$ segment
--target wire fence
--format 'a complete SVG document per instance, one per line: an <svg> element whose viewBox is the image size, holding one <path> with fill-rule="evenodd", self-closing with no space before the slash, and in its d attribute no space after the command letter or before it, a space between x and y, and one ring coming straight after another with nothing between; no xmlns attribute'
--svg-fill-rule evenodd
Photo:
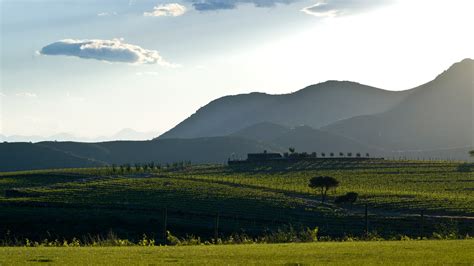
<svg viewBox="0 0 474 266"><path fill-rule="evenodd" d="M427 215L422 211L418 214L402 215L384 215L372 210L367 204L362 211L356 211L343 215L323 215L309 211L293 212L283 210L279 213L267 213L265 218L244 212L237 213L230 210L217 209L213 211L203 212L175 209L171 207L165 208L153 208L129 205L125 206L115 205L90 205L29 202L27 203L18 203L2 204L2 209L9 208L32 208L45 213L57 212L58 216L54 219L40 218L43 222L47 222L49 226L49 234L55 234L60 237L72 233L55 230L58 224L67 224L67 228L74 228L79 223L89 223L80 225L87 230L95 227L94 222L101 222L100 227L105 230L93 232L105 234L110 230L117 232L124 232L133 227L136 234L146 233L155 237L159 242L166 243L167 230L181 237L189 235L218 239L235 234L244 234L256 237L280 230L299 230L305 228L318 228L320 237L342 238L347 236L362 237L371 234L386 238L391 238L404 235L412 237L431 237L434 233L445 236L452 235L459 236L474 235L474 217L444 216ZM79 210L88 212L89 220L80 220L74 221L74 215L70 216L73 212L80 216ZM107 220L101 219L107 212L113 213L112 218ZM31 223L38 222L34 217L26 217ZM39 232L35 232L37 239L41 237ZM5 230L9 225L2 222ZM24 236L36 237L26 234Z"/></svg>

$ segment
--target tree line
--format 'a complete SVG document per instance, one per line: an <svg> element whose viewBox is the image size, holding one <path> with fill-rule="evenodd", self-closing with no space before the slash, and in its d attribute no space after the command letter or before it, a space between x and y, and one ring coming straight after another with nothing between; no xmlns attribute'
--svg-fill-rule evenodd
<svg viewBox="0 0 474 266"><path fill-rule="evenodd" d="M315 152L310 153L304 152L298 153L295 148L291 147L287 150L290 152L286 152L282 155L286 158L307 158L328 157L337 157L335 156L344 157L354 157L361 158L365 156L366 158L370 157L370 153L361 154L363 153L356 153L348 152L346 153L342 152L336 153L332 152L328 153L323 152L319 153Z"/></svg>
<svg viewBox="0 0 474 266"><path fill-rule="evenodd" d="M181 161L177 162L162 164L153 162L145 163L139 163L129 164L131 163L116 165L118 164L113 164L109 166L105 166L106 170L112 173L119 173L124 174L122 173L142 172L146 172L164 169L169 170L180 170L192 165L191 161Z"/></svg>

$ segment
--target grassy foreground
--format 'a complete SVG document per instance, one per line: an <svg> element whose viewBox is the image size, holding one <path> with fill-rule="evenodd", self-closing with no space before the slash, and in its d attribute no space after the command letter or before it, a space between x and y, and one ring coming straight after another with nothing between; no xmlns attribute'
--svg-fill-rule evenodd
<svg viewBox="0 0 474 266"><path fill-rule="evenodd" d="M323 264L370 265L390 264L421 265L440 265L453 264L474 265L474 240L454 240L452 241L401 241L379 242L325 242L305 244L260 244L211 246L161 247L115 247L111 248L101 247L61 248L0 248L0 265L50 264L63 265L96 265L100 264L117 265L160 265L164 264L207 265L307 265Z"/></svg>

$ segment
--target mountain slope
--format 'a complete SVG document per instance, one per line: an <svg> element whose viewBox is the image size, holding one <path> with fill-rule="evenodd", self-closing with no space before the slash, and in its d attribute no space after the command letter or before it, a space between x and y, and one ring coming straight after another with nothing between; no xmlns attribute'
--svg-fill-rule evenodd
<svg viewBox="0 0 474 266"><path fill-rule="evenodd" d="M466 59L461 62L455 64L432 81L414 89L409 96L388 111L373 115L359 116L338 122L322 128L326 131L355 139L363 143L378 146L390 150L427 150L461 148L474 145L474 132L473 128L474 114L473 104L474 98L474 60Z"/></svg>
<svg viewBox="0 0 474 266"><path fill-rule="evenodd" d="M274 145L282 150L287 151L289 147L293 147L299 152L317 152L319 153L324 152L328 154L332 152L336 154L340 152L365 153L378 153L377 149L372 148L350 139L306 126L300 126L291 128L271 123L258 123L232 134L234 136L238 136L244 138L256 140Z"/></svg>
<svg viewBox="0 0 474 266"><path fill-rule="evenodd" d="M330 124L337 121L355 116L378 113L389 109L405 98L410 93L406 92L391 92L347 81L329 81L308 87L294 93L281 95L271 95L260 93L254 93L223 97L213 101L200 109L190 117L158 138L191 138L229 135L237 131L258 123L267 122L278 124L289 127L304 125L316 128Z"/></svg>
<svg viewBox="0 0 474 266"><path fill-rule="evenodd" d="M267 150L271 152L283 152L278 147L253 140L236 137L213 137L211 138L183 139L168 139L149 141L119 141L96 143L62 142L18 143L0 143L0 171L9 171L41 169L87 167L99 166L108 164L145 163L153 161L157 163L169 163L181 161L190 161L194 163L225 163L228 158L246 158L247 153L260 152Z"/></svg>
<svg viewBox="0 0 474 266"><path fill-rule="evenodd" d="M213 137L211 138L183 139L168 139L148 141L120 141L97 143L55 142L42 142L41 145L66 152L78 156L92 158L112 164L118 164L140 162L140 163L153 161L161 163L169 163L179 161L191 161L194 163L224 163L230 156L235 156L244 158L248 152L261 152L264 150L279 152L279 149L269 144L261 143L257 141L234 137Z"/></svg>
<svg viewBox="0 0 474 266"><path fill-rule="evenodd" d="M247 139L255 140L265 142L270 142L279 137L290 131L292 129L289 127L287 127L273 123L265 122L261 122L263 123L258 123L242 129L235 132L230 135L232 136L239 137Z"/></svg>
<svg viewBox="0 0 474 266"><path fill-rule="evenodd" d="M280 147L293 147L300 152L319 152L317 153L325 152L326 154L333 153L337 154L340 152L346 153L350 152L354 153L375 153L376 150L367 146L347 138L311 128L307 126L301 126L292 129L278 137L272 140L272 143Z"/></svg>
<svg viewBox="0 0 474 266"><path fill-rule="evenodd" d="M0 143L0 171L34 170L39 169L66 168L75 167L93 167L103 165L103 163L71 154L66 153L62 151L41 145L29 143Z"/></svg>

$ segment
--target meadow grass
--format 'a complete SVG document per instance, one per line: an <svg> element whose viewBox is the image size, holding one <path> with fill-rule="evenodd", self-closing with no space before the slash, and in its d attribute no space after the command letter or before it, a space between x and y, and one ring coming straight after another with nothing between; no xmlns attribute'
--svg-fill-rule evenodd
<svg viewBox="0 0 474 266"><path fill-rule="evenodd" d="M474 265L474 240L446 240L444 241L391 241L369 242L326 242L291 244L258 244L238 245L159 247L74 247L57 248L51 247L28 248L24 247L6 248L0 248L0 265L24 265L35 264L58 265L163 265L171 264L178 265L324 265L328 264L339 265Z"/></svg>

